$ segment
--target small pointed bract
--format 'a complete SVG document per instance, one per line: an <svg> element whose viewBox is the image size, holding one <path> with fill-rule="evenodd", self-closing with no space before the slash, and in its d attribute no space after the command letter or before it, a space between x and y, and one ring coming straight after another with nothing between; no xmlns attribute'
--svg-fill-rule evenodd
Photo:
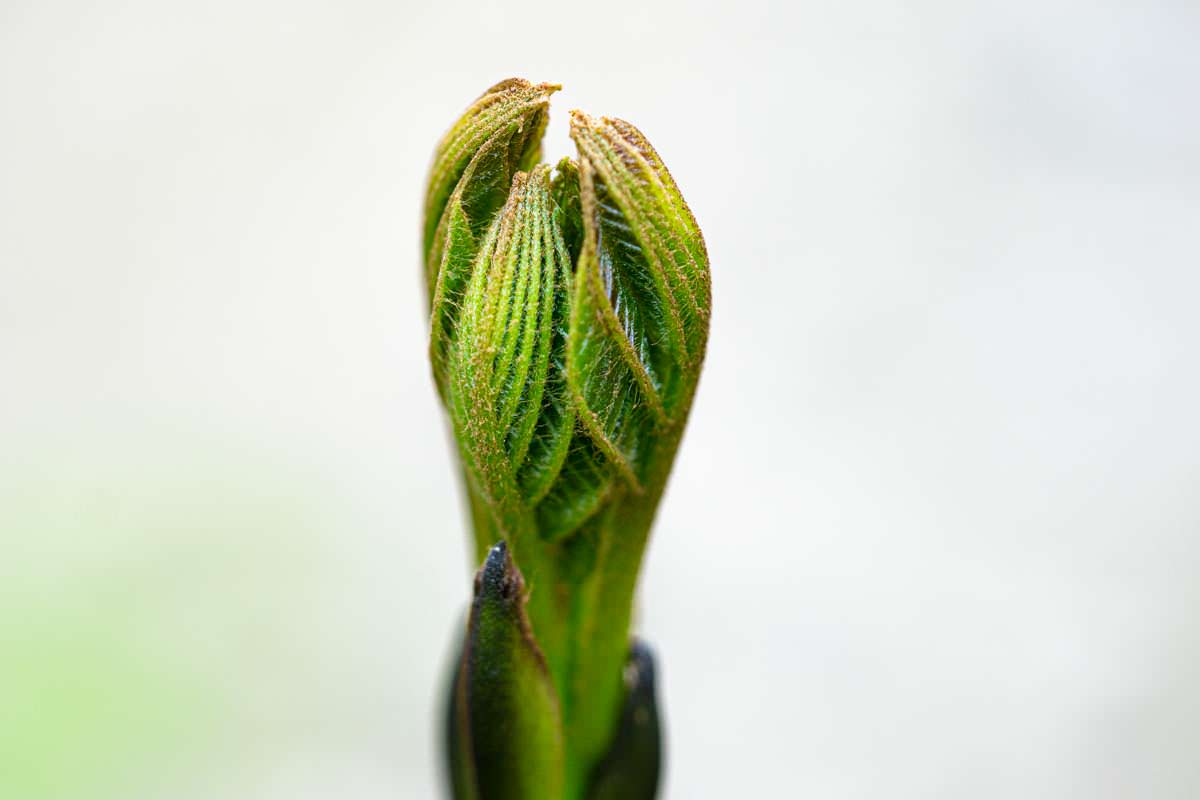
<svg viewBox="0 0 1200 800"><path fill-rule="evenodd" d="M452 774L459 800L525 800L536 797L555 798L562 797L564 764L563 741L558 700L524 612L525 585L503 541L493 548L476 577L475 591L452 711L457 720L457 742L451 745Z"/></svg>

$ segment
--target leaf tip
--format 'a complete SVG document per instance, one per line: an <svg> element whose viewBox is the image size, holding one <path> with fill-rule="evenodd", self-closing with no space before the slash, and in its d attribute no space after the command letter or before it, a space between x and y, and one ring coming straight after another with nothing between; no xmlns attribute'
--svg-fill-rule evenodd
<svg viewBox="0 0 1200 800"><path fill-rule="evenodd" d="M476 576L475 589L477 598L481 600L502 600L510 602L520 596L524 583L520 572L513 561L506 542L502 540L491 548L482 566Z"/></svg>

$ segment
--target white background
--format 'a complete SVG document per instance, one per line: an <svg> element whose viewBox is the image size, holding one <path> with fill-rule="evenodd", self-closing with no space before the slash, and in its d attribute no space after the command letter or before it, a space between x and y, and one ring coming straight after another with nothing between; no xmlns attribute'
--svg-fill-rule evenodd
<svg viewBox="0 0 1200 800"><path fill-rule="evenodd" d="M565 112L574 106L635 121L665 157L705 232L713 265L714 313L708 364L643 574L638 628L659 650L669 734L668 798L1192 799L1200 796L1200 447L1197 301L1200 296L1200 9L1192 2L701 3L41 2L6 0L0 10L0 796L15 800L119 798L382 799L436 797L435 713L450 635L469 592L470 563L448 438L428 372L417 238L423 181L434 142L485 87L511 74L560 83L545 147L550 160L570 152Z"/></svg>

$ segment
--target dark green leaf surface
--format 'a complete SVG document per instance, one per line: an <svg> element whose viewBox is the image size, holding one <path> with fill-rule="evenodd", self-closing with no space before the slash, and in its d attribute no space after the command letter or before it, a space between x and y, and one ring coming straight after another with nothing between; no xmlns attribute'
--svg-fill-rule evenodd
<svg viewBox="0 0 1200 800"><path fill-rule="evenodd" d="M634 639L624 673L625 697L617 730L611 749L595 769L586 800L654 800L659 783L662 754L661 729L657 702L655 666L651 650L643 643Z"/></svg>
<svg viewBox="0 0 1200 800"><path fill-rule="evenodd" d="M443 732L447 775L451 800L478 800L475 774L467 731L467 718L465 712L464 686L461 678L464 652L466 644L465 640L458 643L457 654L449 681Z"/></svg>
<svg viewBox="0 0 1200 800"><path fill-rule="evenodd" d="M459 676L458 693L455 704L459 727L458 747L468 763L467 778L455 781L464 791L459 800L525 800L562 797L564 764L563 739L557 696L524 612L525 584L504 543L499 543L490 553L476 577L475 594Z"/></svg>

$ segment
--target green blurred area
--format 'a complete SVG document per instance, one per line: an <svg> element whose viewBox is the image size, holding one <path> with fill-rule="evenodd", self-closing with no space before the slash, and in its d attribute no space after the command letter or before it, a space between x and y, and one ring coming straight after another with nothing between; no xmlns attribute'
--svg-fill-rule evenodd
<svg viewBox="0 0 1200 800"><path fill-rule="evenodd" d="M56 615L39 608L7 608L0 623L0 647L6 655L0 674L5 696L0 733L0 796L35 799L41 798L114 796L131 780L145 778L144 767L153 764L164 765L179 758L197 738L206 735L211 717L206 701L214 695L213 688L143 651L125 620L129 608L101 607Z"/></svg>
<svg viewBox="0 0 1200 800"><path fill-rule="evenodd" d="M277 485L279 466L217 456L209 462L171 463L144 451L133 458L97 442L93 452L110 454L109 464L88 464L69 454L0 473L0 521L6 555L0 599L0 798L62 800L141 796L209 772L210 762L252 745L255 709L241 701L279 661L278 638L272 643L271 628L287 629L286 608L303 574L314 516L302 486Z"/></svg>

